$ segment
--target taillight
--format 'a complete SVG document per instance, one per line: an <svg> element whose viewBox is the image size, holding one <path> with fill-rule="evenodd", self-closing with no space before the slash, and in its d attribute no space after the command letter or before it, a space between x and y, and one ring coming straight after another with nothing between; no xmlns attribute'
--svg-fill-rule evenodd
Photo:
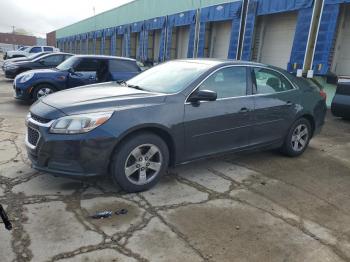
<svg viewBox="0 0 350 262"><path fill-rule="evenodd" d="M325 101L327 98L327 93L322 90L320 90L320 95Z"/></svg>

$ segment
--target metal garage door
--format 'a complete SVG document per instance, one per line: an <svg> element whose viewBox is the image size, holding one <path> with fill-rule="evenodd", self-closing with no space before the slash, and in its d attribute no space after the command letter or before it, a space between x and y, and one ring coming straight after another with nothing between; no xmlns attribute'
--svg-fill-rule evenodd
<svg viewBox="0 0 350 262"><path fill-rule="evenodd" d="M231 31L232 25L232 21L225 21L223 22L216 22L212 23L211 41L210 46L210 57L215 58L221 58L226 59L228 56L228 52L230 41Z"/></svg>
<svg viewBox="0 0 350 262"><path fill-rule="evenodd" d="M258 61L264 63L272 65L286 69L290 58L296 26L297 18L297 12L289 12L291 13L286 13L264 16L261 20L263 23L263 28L262 39L259 50Z"/></svg>
<svg viewBox="0 0 350 262"><path fill-rule="evenodd" d="M176 45L177 49L176 58L180 58L179 59L183 58L187 58L188 47L189 41L189 27L187 26L182 26L177 28L177 38Z"/></svg>
<svg viewBox="0 0 350 262"><path fill-rule="evenodd" d="M95 55L96 54L101 54L101 43L102 39L101 38L97 38L96 41Z"/></svg>
<svg viewBox="0 0 350 262"><path fill-rule="evenodd" d="M119 35L117 36L116 37L116 56L120 56L120 57L122 56L123 40L123 36Z"/></svg>
<svg viewBox="0 0 350 262"><path fill-rule="evenodd" d="M161 30L155 30L154 33L154 40L153 38L154 43L153 46L154 44L153 53L154 51L153 56L153 61L158 61L159 57L160 45L161 34Z"/></svg>
<svg viewBox="0 0 350 262"><path fill-rule="evenodd" d="M104 49L104 54L106 55L110 55L111 53L111 37L107 36L106 36L105 40Z"/></svg>
<svg viewBox="0 0 350 262"><path fill-rule="evenodd" d="M342 16L340 20L340 25L336 47L335 55L333 63L333 70L337 75L346 76L350 76L350 54L349 50L350 44L350 5L348 5L343 8L342 12Z"/></svg>

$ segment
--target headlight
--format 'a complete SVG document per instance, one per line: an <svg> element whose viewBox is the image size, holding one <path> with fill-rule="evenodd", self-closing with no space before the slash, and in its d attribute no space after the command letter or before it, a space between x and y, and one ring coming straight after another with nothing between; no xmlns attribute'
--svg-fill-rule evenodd
<svg viewBox="0 0 350 262"><path fill-rule="evenodd" d="M5 70L11 70L16 69L19 67L16 65L7 64L5 67Z"/></svg>
<svg viewBox="0 0 350 262"><path fill-rule="evenodd" d="M32 78L33 78L34 74L35 73L27 73L25 74L20 76L20 80L19 81L20 83L24 83L28 81Z"/></svg>
<svg viewBox="0 0 350 262"><path fill-rule="evenodd" d="M103 124L109 120L113 113L114 112L105 112L103 113L85 114L69 116L63 117L56 120L52 125L50 129L50 133L63 134L76 134L85 133L90 131Z"/></svg>

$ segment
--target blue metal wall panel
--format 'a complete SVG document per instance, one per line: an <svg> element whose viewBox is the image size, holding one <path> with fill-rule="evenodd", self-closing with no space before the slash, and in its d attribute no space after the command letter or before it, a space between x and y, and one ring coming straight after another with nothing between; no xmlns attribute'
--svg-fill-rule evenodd
<svg viewBox="0 0 350 262"><path fill-rule="evenodd" d="M339 4L346 3L350 3L350 0L325 0L325 4Z"/></svg>
<svg viewBox="0 0 350 262"><path fill-rule="evenodd" d="M220 5L212 6L201 9L200 24L200 28L198 44L198 50L197 57L204 57L205 36L205 32L206 23L209 22L221 21L232 20L232 27L228 54L228 58L236 58L237 54L237 47L239 39L240 23L241 12L242 2L238 1L239 2L234 2Z"/></svg>
<svg viewBox="0 0 350 262"><path fill-rule="evenodd" d="M289 72L295 72L299 69L302 69L303 67L307 46L308 38L311 24L313 9L312 7L308 8L299 10L296 28L290 61L287 68Z"/></svg>
<svg viewBox="0 0 350 262"><path fill-rule="evenodd" d="M316 45L313 65L313 69L316 75L317 74L323 75L328 73L331 63L330 59L330 54L333 43L335 36L340 8L340 4L332 4L330 5L325 5L323 11L318 35Z"/></svg>
<svg viewBox="0 0 350 262"><path fill-rule="evenodd" d="M313 4L313 0L259 0L258 9L257 13L259 14L257 15L262 15L275 13L284 12L302 9L311 7Z"/></svg>
<svg viewBox="0 0 350 262"><path fill-rule="evenodd" d="M255 24L256 19L257 7L258 3L257 0L250 0L248 8L244 33L242 48L241 60L248 60L248 62L251 58L252 51L253 45L253 40Z"/></svg>

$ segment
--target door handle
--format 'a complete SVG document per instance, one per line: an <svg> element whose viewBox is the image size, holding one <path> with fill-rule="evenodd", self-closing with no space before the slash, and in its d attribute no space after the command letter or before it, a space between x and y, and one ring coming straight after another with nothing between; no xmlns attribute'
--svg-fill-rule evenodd
<svg viewBox="0 0 350 262"><path fill-rule="evenodd" d="M293 106L295 104L293 102L289 101L285 104L288 106Z"/></svg>
<svg viewBox="0 0 350 262"><path fill-rule="evenodd" d="M244 107L240 109L240 113L245 113L249 112L249 109L245 107Z"/></svg>
<svg viewBox="0 0 350 262"><path fill-rule="evenodd" d="M92 76L89 77L90 80L94 80L96 78Z"/></svg>

